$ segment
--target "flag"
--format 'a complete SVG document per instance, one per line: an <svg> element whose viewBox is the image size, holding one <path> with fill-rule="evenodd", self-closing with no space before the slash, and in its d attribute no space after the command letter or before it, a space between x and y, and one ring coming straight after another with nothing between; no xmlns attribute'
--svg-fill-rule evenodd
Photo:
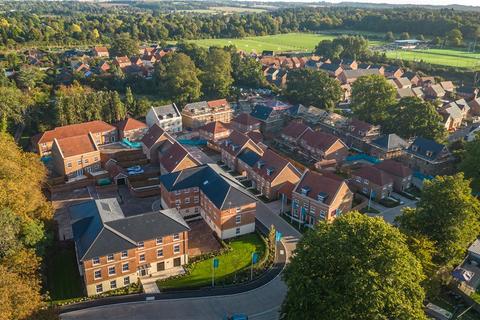
<svg viewBox="0 0 480 320"><path fill-rule="evenodd" d="M213 268L216 269L219 267L219 260L218 258L214 258L213 261Z"/></svg>

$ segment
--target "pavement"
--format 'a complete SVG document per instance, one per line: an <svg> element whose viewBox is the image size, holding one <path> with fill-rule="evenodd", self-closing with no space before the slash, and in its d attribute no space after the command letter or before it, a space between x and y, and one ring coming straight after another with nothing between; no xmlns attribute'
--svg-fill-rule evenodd
<svg viewBox="0 0 480 320"><path fill-rule="evenodd" d="M180 294L163 293L144 298L150 301L136 301L112 304L73 311L61 314L61 318L65 320L76 319L81 320L85 319L124 320L176 319L203 320L222 319L226 315L230 315L234 313L242 313L248 315L249 319L264 320L279 319L279 311L288 289L278 273L274 278L262 285L241 293L223 294L194 297L189 297L186 293L186 297L174 298ZM257 219L265 226L273 225L282 233L284 249L279 250L279 256L285 255L286 260L290 257L301 235L298 231L281 218L275 208L279 205L274 203L265 204L259 201L257 205ZM230 291L226 287L225 292Z"/></svg>
<svg viewBox="0 0 480 320"><path fill-rule="evenodd" d="M370 213L366 214L373 217L382 217L387 223L393 224L396 217L402 214L402 210L407 207L415 208L417 201L415 200L410 200L398 194L394 194L394 197L402 200L405 204L391 208L387 208L380 205L376 203L372 202L372 207L380 211L380 214Z"/></svg>

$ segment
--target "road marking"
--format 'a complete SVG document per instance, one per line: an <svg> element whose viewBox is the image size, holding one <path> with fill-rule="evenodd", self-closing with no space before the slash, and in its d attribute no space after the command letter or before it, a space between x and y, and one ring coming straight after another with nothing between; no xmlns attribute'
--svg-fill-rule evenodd
<svg viewBox="0 0 480 320"><path fill-rule="evenodd" d="M153 296L149 296L144 299L147 301L154 301L155 299L155 297Z"/></svg>

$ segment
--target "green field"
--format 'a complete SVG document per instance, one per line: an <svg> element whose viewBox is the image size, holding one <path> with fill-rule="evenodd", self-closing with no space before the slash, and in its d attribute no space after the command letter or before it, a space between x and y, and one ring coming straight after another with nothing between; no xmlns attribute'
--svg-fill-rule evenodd
<svg viewBox="0 0 480 320"><path fill-rule="evenodd" d="M232 275L236 272L244 269L250 266L251 260L251 256L253 252L258 252L262 258L266 251L265 244L258 234L254 233L236 238L229 243L232 250L224 254L217 257L219 260L219 266L215 273L215 278L218 284L225 278ZM195 287L210 286L212 277L212 258L195 263L189 275L157 283L161 289L170 288Z"/></svg>
<svg viewBox="0 0 480 320"><path fill-rule="evenodd" d="M253 52L260 53L264 50L281 51L289 51L312 52L317 44L322 40L333 39L342 33L337 31L335 34L331 33L316 34L308 33L293 33L232 39L231 38L221 39L210 39L190 40L200 46L207 48L211 46L216 46L221 47L229 45L234 45L239 49L248 52ZM413 61L418 61L422 60L428 63L455 67L480 69L480 52L472 53L455 49L429 49L425 50L403 51L405 50L391 51L387 51L387 57ZM378 46L383 43L380 41L370 40L371 46ZM353 32L349 31L344 34L350 34Z"/></svg>

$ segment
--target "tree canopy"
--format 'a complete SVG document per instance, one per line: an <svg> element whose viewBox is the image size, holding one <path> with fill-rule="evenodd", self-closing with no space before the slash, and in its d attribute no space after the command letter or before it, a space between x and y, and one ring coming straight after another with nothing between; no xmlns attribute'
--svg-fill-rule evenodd
<svg viewBox="0 0 480 320"><path fill-rule="evenodd" d="M464 179L463 172L452 176L439 176L431 181L425 181L421 199L415 209L406 210L397 218L401 231L414 236L421 235L434 242L437 250L434 261L440 265L453 266L461 261L470 243L476 239L480 232L480 202L472 195L472 191L469 185L471 181Z"/></svg>
<svg viewBox="0 0 480 320"><path fill-rule="evenodd" d="M480 138L477 137L475 140L466 143L464 147L464 151L460 154L461 160L459 165L459 169L465 174L465 177L471 179L472 183L471 184L472 188L476 193L480 192Z"/></svg>
<svg viewBox="0 0 480 320"><path fill-rule="evenodd" d="M378 75L370 75L360 77L353 83L352 87L351 100L353 114L359 119L374 124L383 124L388 116L388 108L396 103L396 90L392 85L388 83L384 76Z"/></svg>
<svg viewBox="0 0 480 320"><path fill-rule="evenodd" d="M130 57L138 55L138 44L137 40L131 38L128 33L121 33L113 38L111 49L112 54L118 56L126 56Z"/></svg>
<svg viewBox="0 0 480 320"><path fill-rule="evenodd" d="M293 101L308 106L312 105L324 109L332 109L340 99L342 94L342 90L339 84L336 80L329 77L327 73L303 68L305 69L296 69L289 72L287 86L285 93L286 96Z"/></svg>
<svg viewBox="0 0 480 320"><path fill-rule="evenodd" d="M319 43L316 48L315 53L320 55L335 59L340 58L359 59L363 59L368 58L371 54L368 45L368 40L361 36L342 36L333 40L324 40Z"/></svg>
<svg viewBox="0 0 480 320"><path fill-rule="evenodd" d="M426 319L423 310L424 291L420 284L424 277L421 264L408 248L405 237L400 231L379 218L371 218L357 212L350 212L330 223L320 223L311 231L307 232L298 244L290 263L286 268L284 278L288 288L287 296L282 307L282 312L286 319L337 319L350 320L395 319Z"/></svg>
<svg viewBox="0 0 480 320"><path fill-rule="evenodd" d="M231 86L233 82L231 60L231 56L229 52L221 48L211 47L205 60L200 77L202 85L202 90L205 97L210 98L224 98L228 96Z"/></svg>

